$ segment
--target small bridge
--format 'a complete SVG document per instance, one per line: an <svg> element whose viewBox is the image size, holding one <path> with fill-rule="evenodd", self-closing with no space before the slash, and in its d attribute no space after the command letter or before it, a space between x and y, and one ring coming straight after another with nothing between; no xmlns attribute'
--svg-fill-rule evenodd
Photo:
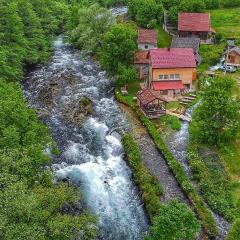
<svg viewBox="0 0 240 240"><path fill-rule="evenodd" d="M167 110L166 109L166 114L172 116L174 116L180 119L181 120L189 122L193 121L192 120L192 118L184 115L180 114Z"/></svg>

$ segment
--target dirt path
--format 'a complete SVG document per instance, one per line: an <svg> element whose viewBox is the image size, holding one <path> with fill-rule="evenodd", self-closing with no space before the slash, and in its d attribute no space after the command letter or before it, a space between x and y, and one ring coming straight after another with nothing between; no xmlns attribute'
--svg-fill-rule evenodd
<svg viewBox="0 0 240 240"><path fill-rule="evenodd" d="M164 193L161 199L162 202L167 202L173 198L177 198L181 201L190 204L186 196L178 184L173 174L170 170L161 153L157 150L153 141L147 132L147 130L142 125L138 118L130 108L124 105L120 104L120 106L126 114L129 119L131 124L132 124L133 134L140 148L143 163L148 170L154 175L155 175L164 189Z"/></svg>

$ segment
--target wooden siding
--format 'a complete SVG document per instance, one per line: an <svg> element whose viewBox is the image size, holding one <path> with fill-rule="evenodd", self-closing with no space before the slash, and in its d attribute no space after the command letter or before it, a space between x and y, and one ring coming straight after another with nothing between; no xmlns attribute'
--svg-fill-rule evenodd
<svg viewBox="0 0 240 240"><path fill-rule="evenodd" d="M234 64L240 64L240 55L235 52L231 52L230 54L229 52L227 63Z"/></svg>

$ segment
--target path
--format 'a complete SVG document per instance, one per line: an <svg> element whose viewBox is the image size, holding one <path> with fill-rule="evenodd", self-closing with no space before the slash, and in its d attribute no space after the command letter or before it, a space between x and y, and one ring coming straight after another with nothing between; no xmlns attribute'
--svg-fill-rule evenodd
<svg viewBox="0 0 240 240"><path fill-rule="evenodd" d="M139 145L142 156L142 161L145 166L150 172L151 174L155 175L164 189L164 193L161 199L162 202L167 202L173 198L177 198L181 201L190 204L186 196L178 184L173 174L170 170L161 153L157 149L153 141L139 120L130 108L126 106L121 104L120 106L127 115L130 120L132 124L133 132L135 139Z"/></svg>

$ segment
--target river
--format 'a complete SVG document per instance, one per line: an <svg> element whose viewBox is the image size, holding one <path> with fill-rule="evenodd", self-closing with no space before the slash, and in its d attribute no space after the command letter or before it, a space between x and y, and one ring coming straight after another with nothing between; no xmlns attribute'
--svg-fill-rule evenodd
<svg viewBox="0 0 240 240"><path fill-rule="evenodd" d="M84 195L86 205L99 217L100 239L109 240L139 240L143 238L148 228L148 222L143 205L140 199L138 190L132 181L131 172L124 160L124 151L121 142L122 133L129 131L130 125L114 100L112 82L96 63L90 60L84 60L80 52L74 49L70 45L63 43L62 37L58 37L54 44L55 49L54 54L49 63L39 66L30 72L22 84L25 94L30 106L36 108L42 121L49 127L61 153L59 157L53 158L53 168L57 179L69 179L74 184L79 186ZM80 100L86 97L92 101L93 113L84 120L78 123L72 117L76 115Z"/></svg>
<svg viewBox="0 0 240 240"><path fill-rule="evenodd" d="M197 184L193 181L193 174L187 158L187 149L189 141L189 124L186 120L181 122L181 127L180 131L169 134L171 135L165 136L165 140L170 149L175 157L182 165L185 171L188 176L192 181L195 187L198 189L198 188ZM212 213L214 218L217 224L219 231L219 236L217 236L215 240L224 240L230 227L230 224L223 218L217 214L213 212ZM190 108L186 111L185 115L191 117L192 113L199 103L197 103L197 104Z"/></svg>

